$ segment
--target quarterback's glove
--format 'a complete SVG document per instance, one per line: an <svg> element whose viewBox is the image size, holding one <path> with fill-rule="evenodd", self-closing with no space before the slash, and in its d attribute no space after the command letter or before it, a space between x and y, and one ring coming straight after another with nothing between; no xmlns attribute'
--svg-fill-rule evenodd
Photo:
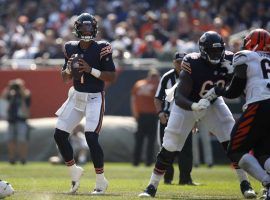
<svg viewBox="0 0 270 200"><path fill-rule="evenodd" d="M217 98L218 96L215 91L215 87L211 88L204 96L203 94L203 99L207 99L210 103L211 102Z"/></svg>
<svg viewBox="0 0 270 200"><path fill-rule="evenodd" d="M191 106L191 109L194 111L199 111L206 110L210 105L210 104L209 100L205 99L199 99L201 100L197 103L193 103Z"/></svg>
<svg viewBox="0 0 270 200"><path fill-rule="evenodd" d="M223 67L227 69L227 73L230 74L232 74L234 71L234 69L231 61L224 59L221 63L221 67Z"/></svg>

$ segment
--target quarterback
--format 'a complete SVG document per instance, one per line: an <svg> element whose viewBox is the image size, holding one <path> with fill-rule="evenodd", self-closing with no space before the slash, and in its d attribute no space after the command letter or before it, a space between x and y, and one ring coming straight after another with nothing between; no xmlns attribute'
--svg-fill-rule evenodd
<svg viewBox="0 0 270 200"><path fill-rule="evenodd" d="M54 135L54 138L61 154L69 170L71 179L71 186L70 193L73 194L78 190L80 178L83 173L83 169L76 165L73 155L73 149L68 139L70 134L73 130L80 122L83 117L86 117L85 132L85 137L90 150L91 156L96 174L96 185L92 194L104 194L108 186L108 182L104 175L104 168L103 151L98 140L105 108L104 95L104 81L111 82L115 80L115 66L112 57L112 51L111 46L108 42L102 41L94 41L97 33L97 22L93 15L86 13L79 15L74 25L75 33L79 40L67 42L64 49L65 57L65 62L61 72L64 83L73 79L73 86L69 92L68 98L56 113L58 118Z"/></svg>

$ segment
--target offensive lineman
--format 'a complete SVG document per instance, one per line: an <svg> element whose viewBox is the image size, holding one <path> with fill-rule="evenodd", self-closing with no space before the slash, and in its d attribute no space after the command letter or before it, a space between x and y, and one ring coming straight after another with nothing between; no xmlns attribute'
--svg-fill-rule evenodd
<svg viewBox="0 0 270 200"><path fill-rule="evenodd" d="M269 121L270 105L270 33L263 29L255 29L246 36L244 40L243 51L236 53L233 59L234 76L228 88L224 88L214 87L203 97L211 101L219 96L223 96L227 98L235 98L245 93L246 102L244 106L245 110L238 121L232 129L231 137L227 153L231 160L238 164L242 168L255 178L260 181L267 190L265 200L270 200L270 150L269 146L270 142L270 133L269 135L270 126ZM250 150L254 150L254 157L248 153Z"/></svg>
<svg viewBox="0 0 270 200"><path fill-rule="evenodd" d="M108 182L104 175L104 168L103 151L98 141L99 133L101 128L104 111L105 102L104 101L104 81L111 82L115 80L115 66L112 59L112 51L111 46L109 43L102 41L93 41L97 33L97 22L94 16L84 12L83 14L79 15L74 25L75 33L80 40L67 42L64 49L65 57L65 63L61 72L64 83L72 79L74 88L72 87L69 92L68 98L56 113L58 116L54 137L61 154L69 170L71 178L71 186L70 193L73 194L78 190L80 178L83 172L82 168L76 165L73 155L73 150L68 139L71 132L79 123L84 116L86 117L85 132L85 137L90 150L91 155L96 174L96 184L92 194L104 194L108 186ZM78 61L80 75L72 75L71 66L75 54L77 54L81 57Z"/></svg>
<svg viewBox="0 0 270 200"><path fill-rule="evenodd" d="M198 130L207 128L215 135L226 151L229 142L231 130L234 124L234 120L232 115L227 106L222 98L217 98L210 107L209 100L201 99L205 93L215 85L220 85L225 86L229 79L228 75L232 71L228 64L232 59L233 55L231 52L225 51L225 45L221 36L217 33L213 31L206 32L200 37L199 42L200 53L191 53L185 56L181 66L182 70L180 73L180 81L176 89L175 98L175 103L172 108L170 116L163 140L162 148L157 157L157 160L148 186L144 192L139 195L141 197L154 197L159 183L167 168L173 161L176 151L181 151L187 137L194 126L195 122L199 120L198 126ZM236 165L234 165L240 182L241 191L245 198L255 198L256 195L249 182L246 173Z"/></svg>

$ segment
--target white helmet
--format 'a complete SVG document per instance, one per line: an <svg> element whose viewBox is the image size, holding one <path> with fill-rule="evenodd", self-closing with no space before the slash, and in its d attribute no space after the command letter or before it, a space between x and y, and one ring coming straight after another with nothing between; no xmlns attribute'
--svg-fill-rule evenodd
<svg viewBox="0 0 270 200"><path fill-rule="evenodd" d="M9 183L5 181L0 180L0 199L4 198L13 194L14 194L14 190L10 183Z"/></svg>

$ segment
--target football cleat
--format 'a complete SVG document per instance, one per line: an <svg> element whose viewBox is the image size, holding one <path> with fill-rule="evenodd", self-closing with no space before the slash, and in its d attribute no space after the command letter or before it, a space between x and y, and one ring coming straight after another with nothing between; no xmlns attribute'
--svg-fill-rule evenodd
<svg viewBox="0 0 270 200"><path fill-rule="evenodd" d="M76 166L71 172L71 181L72 179L71 184L71 188L69 192L71 194L75 194L79 187L80 183L80 179L82 175L84 170L83 169L83 168Z"/></svg>
<svg viewBox="0 0 270 200"><path fill-rule="evenodd" d="M265 185L265 194L264 192L265 196L265 199L263 200L270 200L270 183L264 184L263 182L263 185Z"/></svg>
<svg viewBox="0 0 270 200"><path fill-rule="evenodd" d="M105 177L104 180L100 182L97 181L96 184L95 188L93 192L90 194L97 195L101 195L105 194L106 191L108 187L109 183L107 179Z"/></svg>
<svg viewBox="0 0 270 200"><path fill-rule="evenodd" d="M147 186L147 187L144 191L144 192L139 194L138 197L143 198L155 197L155 196L157 189L151 184Z"/></svg>
<svg viewBox="0 0 270 200"><path fill-rule="evenodd" d="M183 185L194 186L199 186L202 184L195 182L194 182L191 180L184 182L183 181L179 181L179 185Z"/></svg>
<svg viewBox="0 0 270 200"><path fill-rule="evenodd" d="M266 199L267 193L267 189L265 186L262 190L261 188L260 194L261 192L261 197L260 195L259 199Z"/></svg>
<svg viewBox="0 0 270 200"><path fill-rule="evenodd" d="M241 182L240 187L241 191L243 195L246 199L252 199L256 198L256 194L255 192L251 186L251 184L247 181L245 180Z"/></svg>

